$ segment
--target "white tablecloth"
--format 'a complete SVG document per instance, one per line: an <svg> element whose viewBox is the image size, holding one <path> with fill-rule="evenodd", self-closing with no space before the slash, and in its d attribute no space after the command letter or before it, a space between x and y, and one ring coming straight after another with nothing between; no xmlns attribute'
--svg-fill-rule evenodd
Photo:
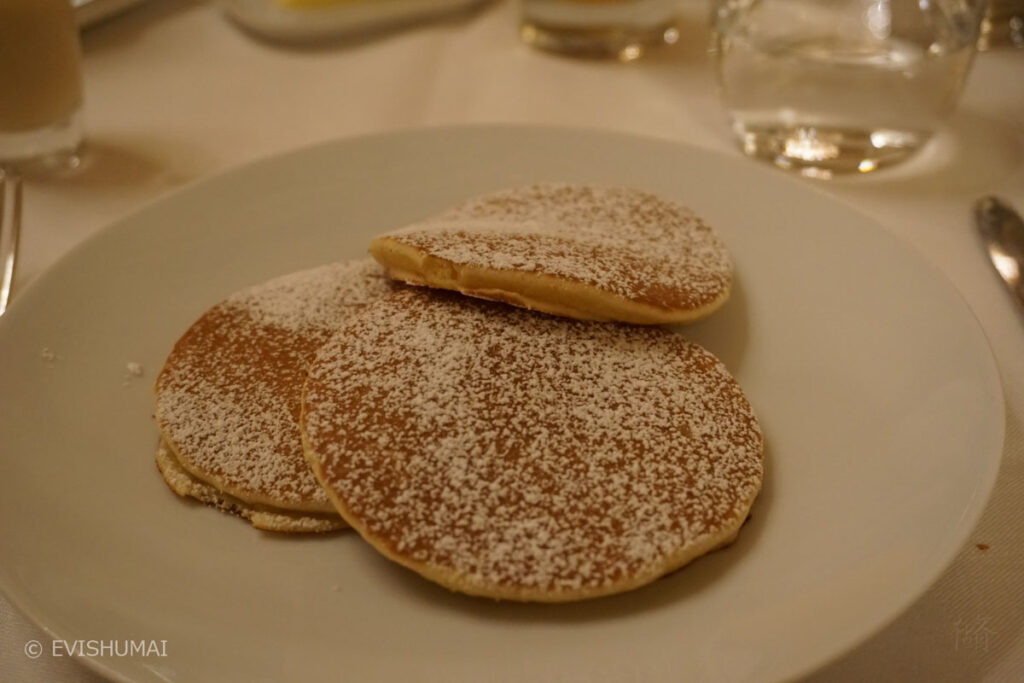
<svg viewBox="0 0 1024 683"><path fill-rule="evenodd" d="M26 182L25 225L19 287L36 277L74 245L116 219L180 185L215 174L249 160L335 137L432 124L507 122L573 125L653 135L740 155L733 147L706 56L707 12L704 2L683 2L682 45L655 58L626 65L555 58L519 43L513 2L497 2L469 15L354 42L296 49L259 42L226 20L215 5L197 0L152 0L119 17L87 30L84 39L89 151L82 172L70 177ZM1008 424L1001 474L982 520L955 561L921 600L878 634L810 679L814 681L1010 681L1024 678L1024 408L1024 319L995 277L969 224L969 204L982 193L998 193L1024 208L1024 51L1008 49L980 54L959 109L942 138L910 165L874 176L813 184L840 200L852 204L917 249L958 287L989 335L1005 384ZM70 659L25 657L25 642L49 639L0 598L0 681L92 681L100 679Z"/></svg>

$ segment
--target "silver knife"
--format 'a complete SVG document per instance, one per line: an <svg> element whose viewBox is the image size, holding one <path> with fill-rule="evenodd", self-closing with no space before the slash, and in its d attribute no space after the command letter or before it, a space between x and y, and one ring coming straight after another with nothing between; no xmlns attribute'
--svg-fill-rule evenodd
<svg viewBox="0 0 1024 683"><path fill-rule="evenodd" d="M141 1L139 0L72 0L79 28L87 28L107 18L120 13Z"/></svg>
<svg viewBox="0 0 1024 683"><path fill-rule="evenodd" d="M1010 206L996 197L989 196L979 199L974 206L974 215L976 226L982 237L994 267L1020 305L1024 306L1024 219Z"/></svg>

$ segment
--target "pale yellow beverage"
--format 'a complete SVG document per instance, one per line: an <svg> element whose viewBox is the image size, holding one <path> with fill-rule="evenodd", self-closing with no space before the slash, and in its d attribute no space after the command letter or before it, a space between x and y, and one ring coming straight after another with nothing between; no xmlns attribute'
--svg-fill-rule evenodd
<svg viewBox="0 0 1024 683"><path fill-rule="evenodd" d="M79 117L83 99L80 46L78 32L70 0L0 0L0 160L17 160L70 151L77 147L81 138Z"/></svg>
<svg viewBox="0 0 1024 683"><path fill-rule="evenodd" d="M616 58L626 61L634 59L655 47L676 42L678 34L675 24L675 3L671 0L522 0L521 35L524 41L542 49L571 55Z"/></svg>

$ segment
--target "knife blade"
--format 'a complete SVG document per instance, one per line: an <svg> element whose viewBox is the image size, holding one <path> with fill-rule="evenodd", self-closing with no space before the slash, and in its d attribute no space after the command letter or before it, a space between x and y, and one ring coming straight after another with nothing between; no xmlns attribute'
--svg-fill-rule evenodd
<svg viewBox="0 0 1024 683"><path fill-rule="evenodd" d="M990 259L996 271L1022 307L1024 307L1024 219L1008 204L993 195L979 199L974 206L974 217L976 226L983 240Z"/></svg>
<svg viewBox="0 0 1024 683"><path fill-rule="evenodd" d="M84 29L122 12L142 0L72 0L79 27Z"/></svg>

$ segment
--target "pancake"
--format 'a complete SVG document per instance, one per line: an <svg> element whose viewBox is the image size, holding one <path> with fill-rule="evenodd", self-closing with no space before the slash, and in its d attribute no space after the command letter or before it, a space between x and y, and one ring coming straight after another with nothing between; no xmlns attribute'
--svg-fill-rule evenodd
<svg viewBox="0 0 1024 683"><path fill-rule="evenodd" d="M316 350L346 318L393 290L393 285L371 258L358 261L334 264L290 274L238 292L205 312L176 343L157 378L155 417L168 453L157 461L171 489L241 515L258 527L282 531L326 530L323 524L296 523L292 517L327 517L332 529L345 526L309 469L303 454L298 423L305 370Z"/></svg>
<svg viewBox="0 0 1024 683"><path fill-rule="evenodd" d="M249 504L222 492L214 486L196 478L183 468L171 452L165 441L161 439L158 447L156 459L158 469L171 490L179 496L193 498L200 502L246 519L257 529L282 532L325 532L347 528L347 524L334 512L321 514L292 512L268 507Z"/></svg>
<svg viewBox="0 0 1024 683"><path fill-rule="evenodd" d="M410 288L380 300L345 322L315 356L304 390L301 427L306 457L343 518L383 555L454 591L500 599L555 602L593 598L641 586L734 539L762 485L762 438L758 422L739 385L712 354L665 328L578 322L442 292Z"/></svg>
<svg viewBox="0 0 1024 683"><path fill-rule="evenodd" d="M472 199L433 218L381 236L371 242L370 252L394 278L408 283L458 291L468 295L578 319L649 324L694 322L712 313L728 300L732 282L732 264L724 243L706 223L687 208L640 190L561 184L516 187Z"/></svg>

